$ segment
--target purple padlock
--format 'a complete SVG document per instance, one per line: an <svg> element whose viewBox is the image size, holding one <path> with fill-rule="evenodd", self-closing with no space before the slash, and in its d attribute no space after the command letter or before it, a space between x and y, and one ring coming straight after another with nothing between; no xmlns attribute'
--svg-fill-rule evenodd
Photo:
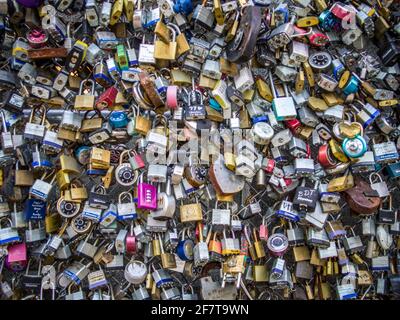
<svg viewBox="0 0 400 320"><path fill-rule="evenodd" d="M144 172L139 176L139 180L137 186L137 208L141 209L150 210L156 210L157 208L157 191L156 187L152 185L147 183L143 183L143 176Z"/></svg>
<svg viewBox="0 0 400 320"><path fill-rule="evenodd" d="M40 6L43 2L43 0L16 0L17 3L25 7L30 8L36 8Z"/></svg>

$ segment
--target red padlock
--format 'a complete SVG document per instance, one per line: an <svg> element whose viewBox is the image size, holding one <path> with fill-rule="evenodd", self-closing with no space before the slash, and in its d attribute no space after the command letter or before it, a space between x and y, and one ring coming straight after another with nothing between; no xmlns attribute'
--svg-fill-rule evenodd
<svg viewBox="0 0 400 320"><path fill-rule="evenodd" d="M37 28L34 28L27 33L26 37L28 41L30 46L35 49L37 49L41 48L45 46L48 40L48 37L46 33L40 28L36 27Z"/></svg>
<svg viewBox="0 0 400 320"><path fill-rule="evenodd" d="M285 124L288 129L290 129L290 130L293 134L297 134L301 126L301 122L297 119L291 119L293 120L289 120L285 121Z"/></svg>
<svg viewBox="0 0 400 320"><path fill-rule="evenodd" d="M264 167L263 166L264 171L265 171L270 174L272 174L273 171L275 167L276 162L274 161L276 160L270 159L266 159L266 163Z"/></svg>
<svg viewBox="0 0 400 320"><path fill-rule="evenodd" d="M107 88L99 97L96 102L96 108L100 110L111 107L114 104L118 91L116 87L112 86L112 87Z"/></svg>
<svg viewBox="0 0 400 320"><path fill-rule="evenodd" d="M329 42L329 38L322 32L319 29L310 27L307 31L301 28L295 26L294 28L297 35L298 34L304 34L308 39L311 45L316 46L324 46Z"/></svg>
<svg viewBox="0 0 400 320"><path fill-rule="evenodd" d="M307 154L307 158L310 158L311 156L311 149L309 144L307 142L306 144Z"/></svg>
<svg viewBox="0 0 400 320"><path fill-rule="evenodd" d="M293 182L294 181L290 178L283 178L283 179L286 184L286 188L292 184Z"/></svg>
<svg viewBox="0 0 400 320"><path fill-rule="evenodd" d="M330 168L336 165L336 161L334 159L331 154L330 149L328 144L325 144L319 147L318 153L317 160L321 165L322 166L326 168Z"/></svg>

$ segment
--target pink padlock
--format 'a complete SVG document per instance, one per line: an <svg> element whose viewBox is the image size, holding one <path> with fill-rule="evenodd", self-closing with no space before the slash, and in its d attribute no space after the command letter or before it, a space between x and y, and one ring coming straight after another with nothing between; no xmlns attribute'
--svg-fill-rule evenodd
<svg viewBox="0 0 400 320"><path fill-rule="evenodd" d="M348 6L340 2L335 2L330 9L333 15L342 20L343 19L354 12L351 7Z"/></svg>
<svg viewBox="0 0 400 320"><path fill-rule="evenodd" d="M131 254L135 254L137 249L136 238L133 231L134 226L134 222L132 221L130 228L130 231L126 237L125 243L126 251L127 253Z"/></svg>
<svg viewBox="0 0 400 320"><path fill-rule="evenodd" d="M129 161L133 169L136 170L141 169L145 167L145 164L140 154L133 150L130 154L133 155L129 157Z"/></svg>
<svg viewBox="0 0 400 320"><path fill-rule="evenodd" d="M8 249L8 254L5 261L5 266L10 270L15 272L19 272L25 269L27 265L28 262L27 257L27 248L25 243L20 243L8 246L7 251Z"/></svg>
<svg viewBox="0 0 400 320"><path fill-rule="evenodd" d="M262 240L267 241L268 239L268 227L266 223L265 216L262 219L262 223L260 224L259 231L259 238Z"/></svg>
<svg viewBox="0 0 400 320"><path fill-rule="evenodd" d="M147 183L143 183L142 180L143 174L141 174L139 179L140 181L138 184L137 188L137 192L138 198L137 206L139 209L156 210L157 208L157 191L156 187L152 185Z"/></svg>
<svg viewBox="0 0 400 320"><path fill-rule="evenodd" d="M168 86L167 88L166 97L167 107L171 109L176 109L178 106L178 87L176 86Z"/></svg>

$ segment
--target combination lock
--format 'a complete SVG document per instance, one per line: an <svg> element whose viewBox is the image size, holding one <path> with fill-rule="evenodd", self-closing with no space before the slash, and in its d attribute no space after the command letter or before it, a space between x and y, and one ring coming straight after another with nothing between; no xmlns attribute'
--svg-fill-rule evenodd
<svg viewBox="0 0 400 320"><path fill-rule="evenodd" d="M344 152L348 157L353 158L358 158L362 156L367 150L367 147L366 142L364 138L360 136L356 136L355 138L347 138L343 141L342 146L342 148Z"/></svg>
<svg viewBox="0 0 400 320"><path fill-rule="evenodd" d="M71 226L74 231L79 234L82 234L88 232L92 225L92 221L84 218L80 216L75 216L71 221Z"/></svg>
<svg viewBox="0 0 400 320"><path fill-rule="evenodd" d="M332 61L331 55L327 52L316 52L312 54L311 54L309 58L309 63L312 68L321 71L327 70L330 65L331 65Z"/></svg>
<svg viewBox="0 0 400 320"><path fill-rule="evenodd" d="M115 172L115 176L118 183L124 186L131 186L134 184L138 177L138 173L137 171L132 169L131 165L128 163L124 163L120 165L119 165L116 170Z"/></svg>
<svg viewBox="0 0 400 320"><path fill-rule="evenodd" d="M187 180L192 186L197 187L201 186L202 185L206 182L207 172L206 168L204 166L198 165L194 165L192 166L186 167L185 171Z"/></svg>
<svg viewBox="0 0 400 320"><path fill-rule="evenodd" d="M267 246L272 255L276 256L280 256L284 254L287 251L289 244L287 237L284 234L276 233L270 236L267 241Z"/></svg>
<svg viewBox="0 0 400 320"><path fill-rule="evenodd" d="M57 205L57 211L62 217L67 218L71 218L75 216L79 213L81 204L79 203L67 201L62 197L58 200Z"/></svg>

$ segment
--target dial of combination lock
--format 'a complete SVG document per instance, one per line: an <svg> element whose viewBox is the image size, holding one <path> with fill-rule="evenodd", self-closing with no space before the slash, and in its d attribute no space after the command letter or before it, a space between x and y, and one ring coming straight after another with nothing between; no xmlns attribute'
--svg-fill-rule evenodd
<svg viewBox="0 0 400 320"><path fill-rule="evenodd" d="M58 213L62 216L66 218L71 218L75 216L79 213L80 208L80 204L78 203L67 201L66 201L63 197L59 199L57 205Z"/></svg>
<svg viewBox="0 0 400 320"><path fill-rule="evenodd" d="M133 170L130 164L129 163L125 163L120 165L117 169L116 178L121 185L125 186L129 186L134 184L136 180L138 174L137 171Z"/></svg>
<svg viewBox="0 0 400 320"><path fill-rule="evenodd" d="M324 70L328 68L331 64L332 60L331 55L327 52L317 52L310 55L309 59L309 63L312 68L315 69L320 70Z"/></svg>
<svg viewBox="0 0 400 320"><path fill-rule="evenodd" d="M186 175L188 180L190 184L196 187L198 187L206 182L207 171L205 167L200 165L193 165L195 166L187 167L187 173Z"/></svg>
<svg viewBox="0 0 400 320"><path fill-rule="evenodd" d="M286 236L282 234L277 233L277 234L270 235L272 236L267 240L267 246L270 251L277 253L283 253L288 247L288 240Z"/></svg>
<svg viewBox="0 0 400 320"><path fill-rule="evenodd" d="M91 228L92 224L92 222L91 221L80 216L75 216L71 221L71 226L73 230L79 234L86 233Z"/></svg>

